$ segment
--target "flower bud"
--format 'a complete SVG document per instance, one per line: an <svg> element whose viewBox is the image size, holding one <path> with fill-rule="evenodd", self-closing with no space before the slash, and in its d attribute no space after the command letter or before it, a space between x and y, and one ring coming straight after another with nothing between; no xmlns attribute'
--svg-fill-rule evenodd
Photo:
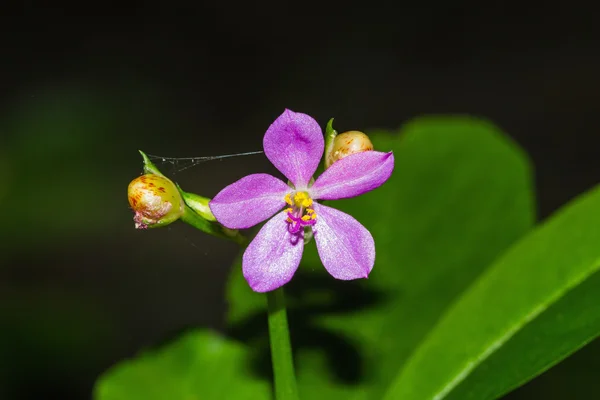
<svg viewBox="0 0 600 400"><path fill-rule="evenodd" d="M359 131L348 131L335 136L330 151L326 153L325 166L327 168L337 161L352 154L373 150L374 148L372 143L367 135Z"/></svg>
<svg viewBox="0 0 600 400"><path fill-rule="evenodd" d="M145 174L135 179L129 184L128 191L128 197L130 205L135 212L134 219L136 229L143 229L163 226L172 223L181 217L184 211L184 202L177 188L173 182L167 178L163 176L152 174Z"/></svg>

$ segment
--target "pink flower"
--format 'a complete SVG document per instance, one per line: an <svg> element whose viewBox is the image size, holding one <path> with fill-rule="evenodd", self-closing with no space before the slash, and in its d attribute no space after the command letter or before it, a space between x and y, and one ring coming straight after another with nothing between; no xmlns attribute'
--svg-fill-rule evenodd
<svg viewBox="0 0 600 400"><path fill-rule="evenodd" d="M394 154L374 151L368 151L351 155L334 163L311 184L311 179L318 166L324 151L324 137L318 123L308 115L285 110L268 129L263 140L265 154L275 167L292 182L292 187L279 179L267 174L251 174L226 187L216 195L209 205L216 219L223 225L232 229L246 229L270 218L247 248L243 256L243 274L252 289L257 292L271 291L285 284L291 279L298 267L303 253L305 228L312 229L318 252L324 267L336 279L349 280L367 277L373 267L375 259L374 241L370 232L351 216L333 208L319 204L314 200L332 200L355 197L379 187L390 177L394 166Z"/></svg>

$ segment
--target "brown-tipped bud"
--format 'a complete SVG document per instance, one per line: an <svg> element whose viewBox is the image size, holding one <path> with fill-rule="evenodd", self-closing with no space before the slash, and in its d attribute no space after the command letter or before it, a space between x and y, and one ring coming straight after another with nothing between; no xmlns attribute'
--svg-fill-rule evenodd
<svg viewBox="0 0 600 400"><path fill-rule="evenodd" d="M368 136L362 132L358 131L348 131L335 136L331 150L326 156L325 165L327 168L337 161L352 154L358 153L366 151L370 151L374 149L373 145Z"/></svg>
<svg viewBox="0 0 600 400"><path fill-rule="evenodd" d="M177 188L173 182L167 178L163 176L152 174L146 174L135 179L129 184L128 191L128 197L131 208L135 211L134 219L136 229L143 229L163 226L172 223L181 217L184 211L184 202Z"/></svg>

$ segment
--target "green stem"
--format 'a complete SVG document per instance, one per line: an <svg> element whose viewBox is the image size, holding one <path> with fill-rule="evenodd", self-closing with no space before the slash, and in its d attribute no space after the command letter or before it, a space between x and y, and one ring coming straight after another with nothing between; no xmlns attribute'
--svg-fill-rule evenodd
<svg viewBox="0 0 600 400"><path fill-rule="evenodd" d="M267 293L268 311L268 321L275 389L276 400L299 400L295 376L291 346L289 333L283 288L279 288L275 290Z"/></svg>

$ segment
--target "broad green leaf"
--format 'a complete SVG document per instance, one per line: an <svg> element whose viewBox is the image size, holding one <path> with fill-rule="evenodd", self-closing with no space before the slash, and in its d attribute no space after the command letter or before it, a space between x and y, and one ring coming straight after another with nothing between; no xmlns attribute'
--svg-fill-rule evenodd
<svg viewBox="0 0 600 400"><path fill-rule="evenodd" d="M350 282L336 281L325 272L312 243L307 245L302 263L296 275L285 288L290 305L289 318L292 329L292 341L295 346L300 395L307 398L380 399L404 363L449 306L480 274L499 255L531 228L534 218L529 166L521 151L491 124L471 117L422 117L408 124L397 134L382 132L369 133L378 151L394 150L396 163L393 175L385 185L358 198L326 203L352 215L370 230L375 238L377 259L369 279ZM230 313L229 318L233 334L263 350L257 363L268 371L268 358L263 297L250 291L237 264L229 284Z"/></svg>
<svg viewBox="0 0 600 400"><path fill-rule="evenodd" d="M268 382L255 377L245 368L247 350L244 346L207 331L194 331L183 336L164 348L146 353L132 360L123 362L109 370L98 382L95 389L95 400L154 400L239 399L258 400L271 398L271 386Z"/></svg>
<svg viewBox="0 0 600 400"><path fill-rule="evenodd" d="M600 285L600 186L562 209L520 241L493 265L462 297L443 319L411 359L388 394L388 399L493 399L532 378L590 341L600 333L600 307L598 300Z"/></svg>

